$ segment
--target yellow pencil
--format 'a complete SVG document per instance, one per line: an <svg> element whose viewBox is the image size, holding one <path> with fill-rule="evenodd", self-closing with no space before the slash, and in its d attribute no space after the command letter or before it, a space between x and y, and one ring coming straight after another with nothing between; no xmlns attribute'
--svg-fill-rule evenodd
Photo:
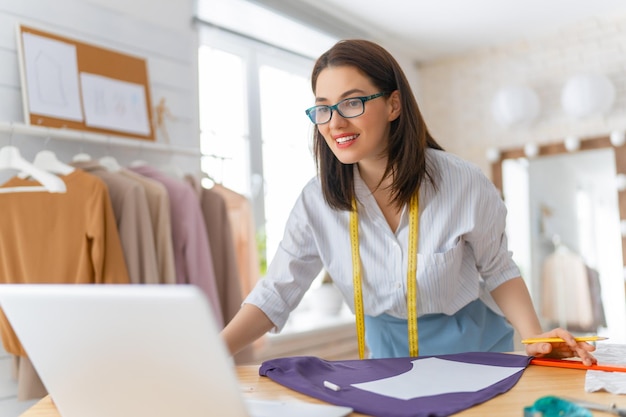
<svg viewBox="0 0 626 417"><path fill-rule="evenodd" d="M535 338L525 339L521 341L522 344L545 343L557 343L564 342L563 338L555 337L551 337L547 338ZM607 337L595 336L587 336L583 337L575 337L576 342L582 342L599 341L608 339Z"/></svg>

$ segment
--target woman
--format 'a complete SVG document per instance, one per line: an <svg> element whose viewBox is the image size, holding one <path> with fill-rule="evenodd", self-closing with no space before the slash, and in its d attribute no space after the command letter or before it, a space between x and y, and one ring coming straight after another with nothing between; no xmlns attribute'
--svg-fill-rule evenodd
<svg viewBox="0 0 626 417"><path fill-rule="evenodd" d="M592 345L575 341L571 334L560 328L543 333L524 282L507 249L505 230L506 209L493 184L474 166L443 150L429 134L405 75L393 57L382 47L365 40L348 40L339 42L317 60L312 73L312 85L316 105L305 112L315 125L314 146L318 175L305 186L289 217L283 239L266 275L247 297L240 311L222 332L224 340L233 354L270 330L279 331L322 267L328 272L356 316L359 334L363 333L372 358L454 353L466 351L513 351L513 327L523 337L562 337L563 343L538 343L526 345L528 355L562 357L579 356L587 366L595 362Z"/></svg>

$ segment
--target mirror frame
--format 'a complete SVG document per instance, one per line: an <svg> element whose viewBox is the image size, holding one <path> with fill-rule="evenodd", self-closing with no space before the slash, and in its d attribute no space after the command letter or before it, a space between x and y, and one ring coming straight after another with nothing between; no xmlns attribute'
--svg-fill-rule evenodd
<svg viewBox="0 0 626 417"><path fill-rule="evenodd" d="M580 152L590 150L606 148L613 148L615 157L616 174L626 174L626 146L615 146L611 143L610 136L601 136L582 139L581 137L579 149L570 152L566 149L564 141L544 144L538 146L538 153L534 158L545 156L550 156L562 154ZM499 191L503 199L503 183L502 164L504 160L509 159L528 158L525 153L523 147L500 150L499 159L491 163L492 181ZM626 222L626 190L616 190L618 194L619 213L621 222ZM626 236L622 235L622 251L623 265L626 269ZM626 281L625 283L625 292L626 290Z"/></svg>

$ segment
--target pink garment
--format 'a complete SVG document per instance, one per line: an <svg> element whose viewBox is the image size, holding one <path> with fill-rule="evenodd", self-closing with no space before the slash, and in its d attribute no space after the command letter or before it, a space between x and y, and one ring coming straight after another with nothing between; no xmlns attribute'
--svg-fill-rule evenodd
<svg viewBox="0 0 626 417"><path fill-rule="evenodd" d="M146 193L148 208L154 234L154 243L158 266L159 279L159 283L166 284L176 284L174 257L173 253L169 195L164 185L157 181L126 169L119 170L120 175L133 179L142 185Z"/></svg>
<svg viewBox="0 0 626 417"><path fill-rule="evenodd" d="M214 316L219 327L223 327L224 323L220 305L210 245L206 231L206 227L197 193L188 183L171 177L150 166L145 165L127 168L137 173L153 179L163 184L166 188L169 196L171 217L172 238L177 284L192 284L198 286L206 295L211 304Z"/></svg>

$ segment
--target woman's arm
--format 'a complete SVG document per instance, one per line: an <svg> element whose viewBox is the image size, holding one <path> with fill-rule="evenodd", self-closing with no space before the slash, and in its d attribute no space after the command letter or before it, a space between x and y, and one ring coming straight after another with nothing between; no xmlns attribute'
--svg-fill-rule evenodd
<svg viewBox="0 0 626 417"><path fill-rule="evenodd" d="M597 360L589 353L595 350L594 346L584 342L576 342L573 336L568 331L559 328L543 333L540 323L533 306L531 298L525 283L521 277L517 277L506 282L494 289L491 294L509 322L515 327L523 339L538 337L559 337L563 339L564 343L537 343L526 345L527 354L533 356L569 357L576 356L580 357L585 365L590 365Z"/></svg>
<svg viewBox="0 0 626 417"><path fill-rule="evenodd" d="M222 331L221 335L231 355L234 355L276 326L272 322L263 311L254 305L245 303L239 311Z"/></svg>
<svg viewBox="0 0 626 417"><path fill-rule="evenodd" d="M521 276L507 281L493 290L491 294L498 305L506 317L519 333L523 339L533 337L543 332L540 323L533 306L528 290L524 281Z"/></svg>

